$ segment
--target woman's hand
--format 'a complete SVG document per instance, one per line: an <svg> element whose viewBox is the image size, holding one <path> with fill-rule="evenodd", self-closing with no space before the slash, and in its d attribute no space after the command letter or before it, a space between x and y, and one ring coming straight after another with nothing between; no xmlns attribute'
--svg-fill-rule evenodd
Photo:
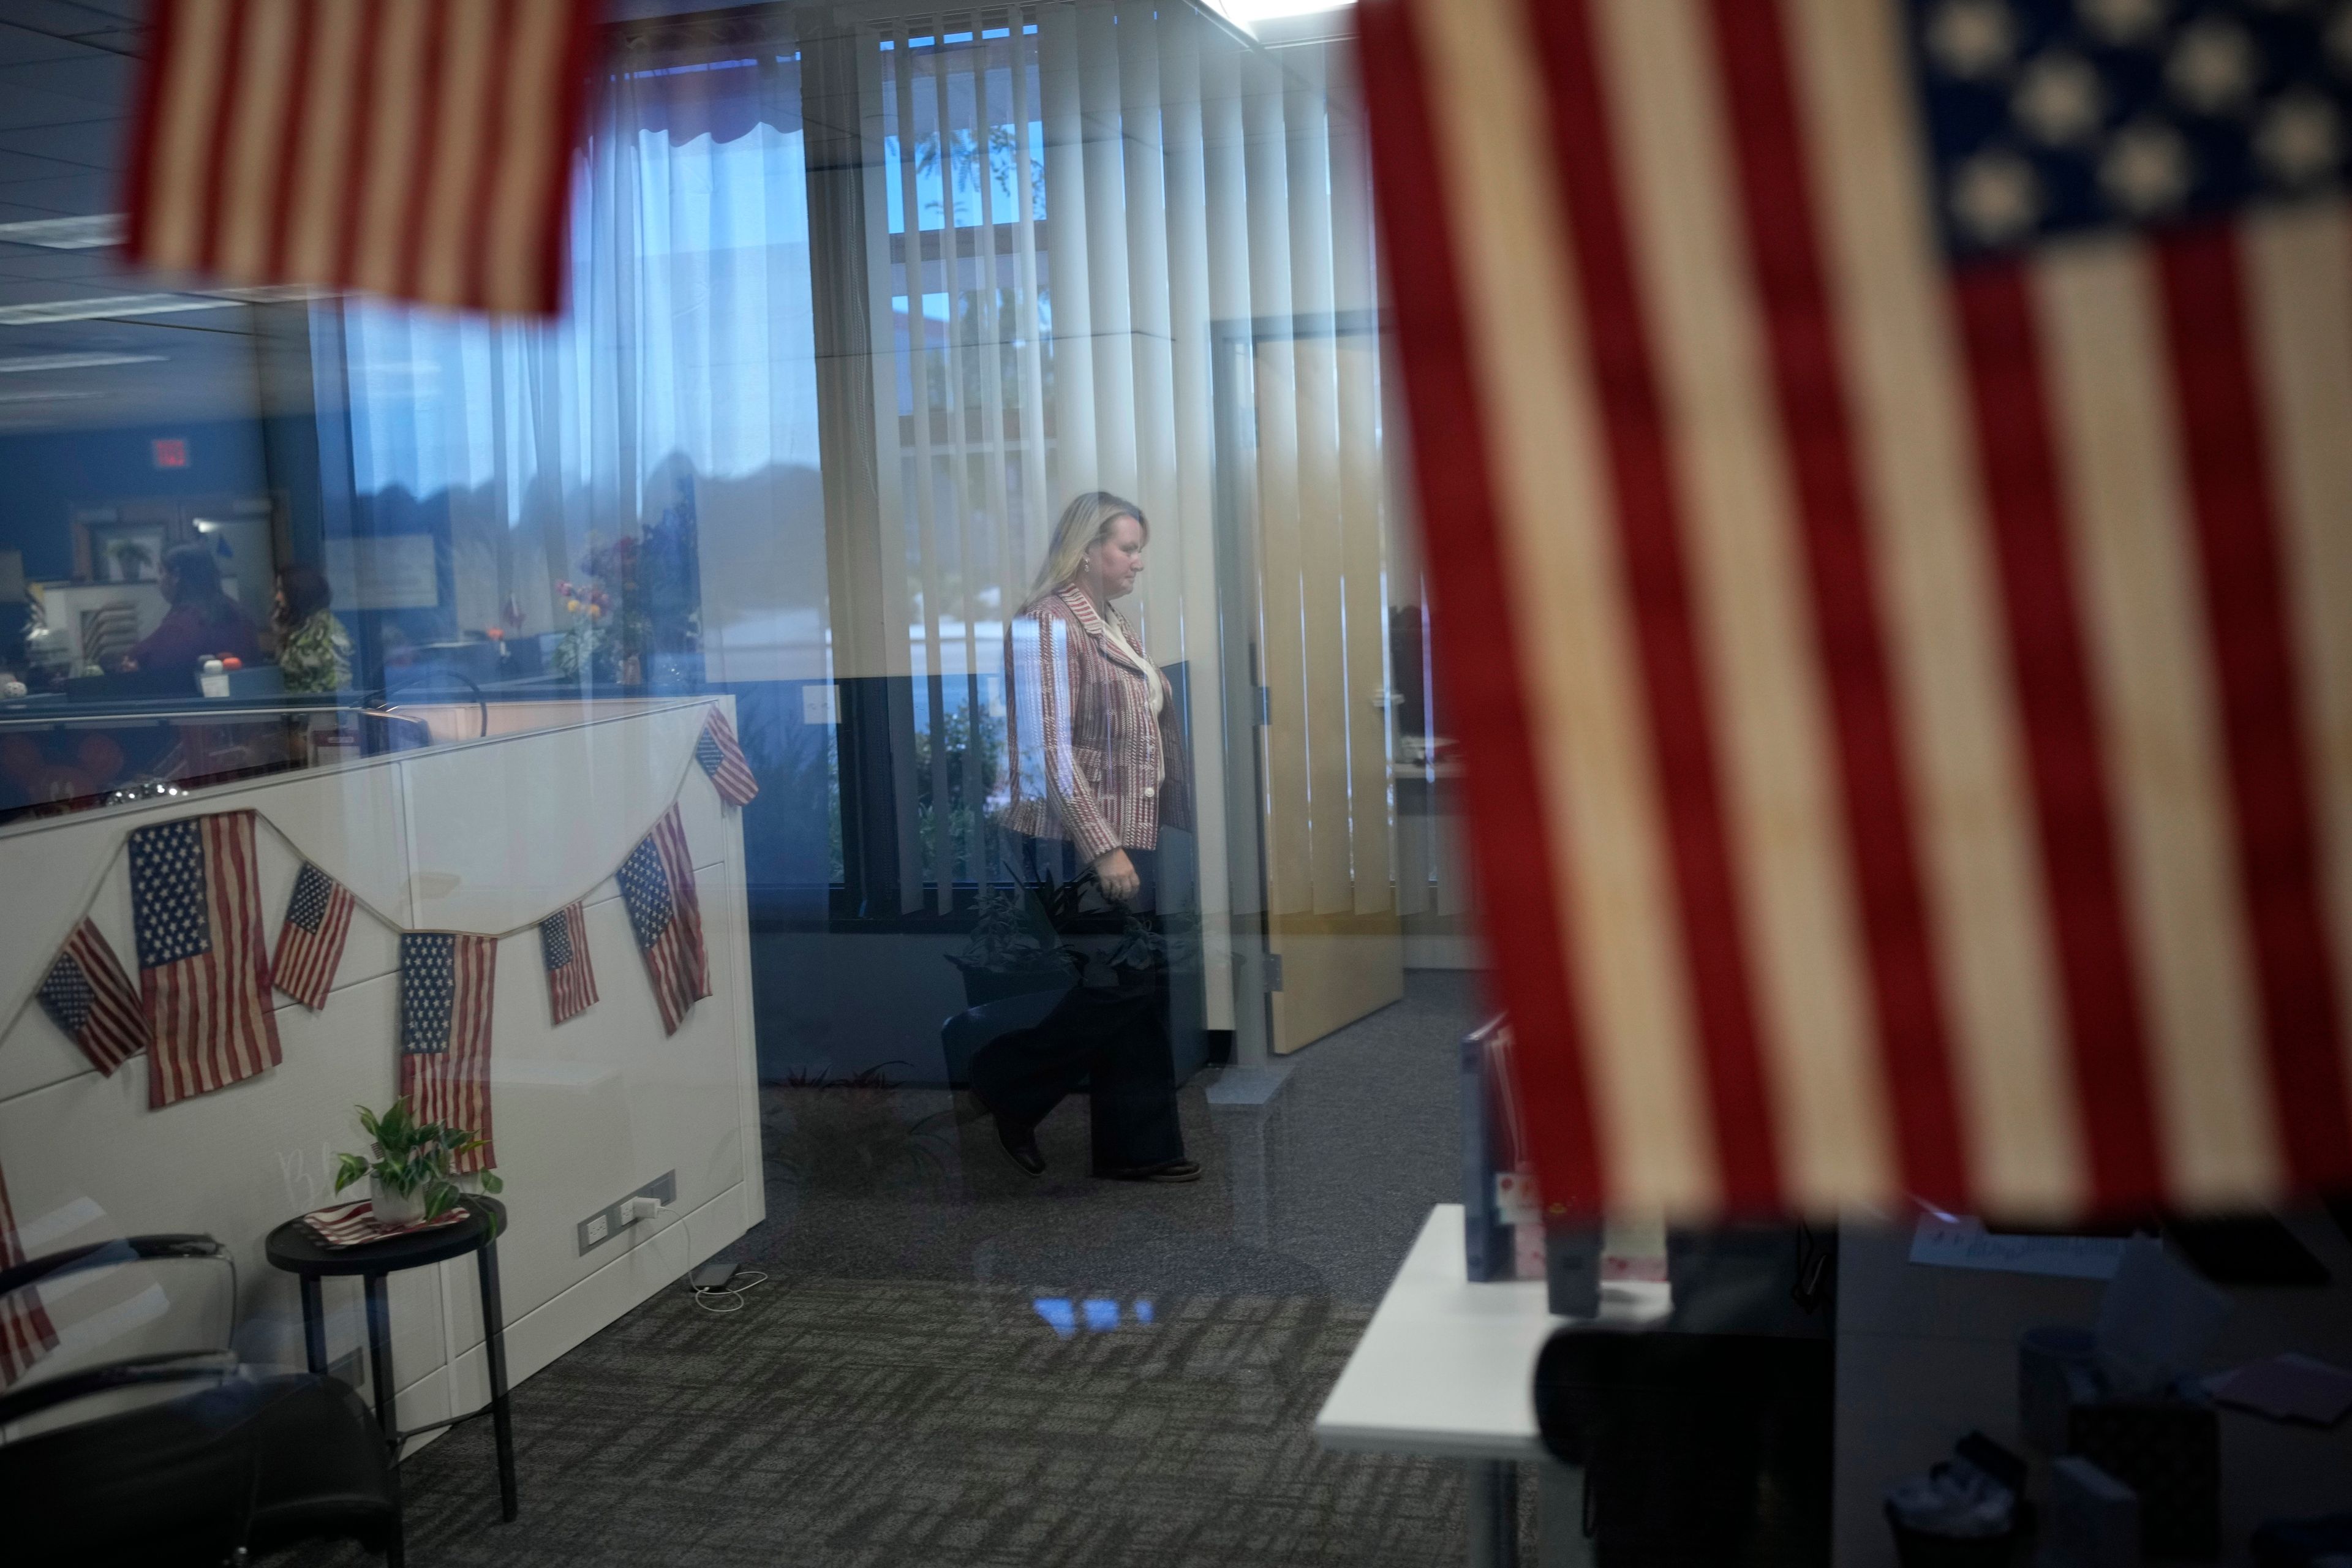
<svg viewBox="0 0 2352 1568"><path fill-rule="evenodd" d="M1123 847L1108 850L1093 862L1093 868L1106 895L1116 902L1125 902L1134 898L1139 890L1141 878Z"/></svg>

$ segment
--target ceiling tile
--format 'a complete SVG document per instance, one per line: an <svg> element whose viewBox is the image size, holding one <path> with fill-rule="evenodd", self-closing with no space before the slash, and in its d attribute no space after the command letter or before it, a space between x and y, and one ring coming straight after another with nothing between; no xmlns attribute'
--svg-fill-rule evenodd
<svg viewBox="0 0 2352 1568"><path fill-rule="evenodd" d="M75 100L106 112L127 112L135 92L139 62L119 56L82 48L72 58L0 67L0 95L30 89ZM87 107L78 118L91 117Z"/></svg>
<svg viewBox="0 0 2352 1568"><path fill-rule="evenodd" d="M125 119L108 117L72 122L0 131L0 150L26 153L87 168L118 169L125 165L129 124Z"/></svg>
<svg viewBox="0 0 2352 1568"><path fill-rule="evenodd" d="M121 184L113 174L95 171L0 184L0 203L28 206L57 216L86 216L120 209Z"/></svg>

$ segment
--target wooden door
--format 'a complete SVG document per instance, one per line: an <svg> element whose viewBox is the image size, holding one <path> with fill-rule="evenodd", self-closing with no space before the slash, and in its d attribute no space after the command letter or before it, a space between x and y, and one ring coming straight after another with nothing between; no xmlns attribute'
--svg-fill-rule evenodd
<svg viewBox="0 0 2352 1568"><path fill-rule="evenodd" d="M1234 389L1246 409L1233 425L1240 472L1229 497L1243 526L1231 532L1246 568L1226 577L1249 646L1232 649L1234 666L1252 671L1255 712L1254 752L1256 879L1262 898L1267 1047L1276 1055L1291 1052L1402 997L1403 952L1394 880L1388 712L1385 486L1378 442L1379 354L1370 319L1320 314L1289 334L1269 332L1261 320L1247 343L1235 343Z"/></svg>

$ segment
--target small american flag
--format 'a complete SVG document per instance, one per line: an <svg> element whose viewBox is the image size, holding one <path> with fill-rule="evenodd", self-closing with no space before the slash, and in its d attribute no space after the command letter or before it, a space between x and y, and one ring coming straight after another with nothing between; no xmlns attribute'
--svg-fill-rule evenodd
<svg viewBox="0 0 2352 1568"><path fill-rule="evenodd" d="M2352 1184L2352 8L2289 0L1367 0L1358 7L1368 109L1443 658L1492 936L1548 1203L1708 1215L1931 1200L2032 1217L2149 1205L2247 1208Z"/></svg>
<svg viewBox="0 0 2352 1568"><path fill-rule="evenodd" d="M387 1226L375 1219L372 1201L364 1199L310 1212L301 1216L301 1223L322 1245L340 1249L462 1223L473 1212L461 1205L455 1205L431 1219L420 1219L402 1225Z"/></svg>
<svg viewBox="0 0 2352 1568"><path fill-rule="evenodd" d="M35 1287L28 1287L0 1298L0 1388L5 1388L21 1378L37 1361L58 1342L57 1333ZM28 1261L11 1209L5 1176L0 1177L0 1270Z"/></svg>
<svg viewBox="0 0 2352 1568"><path fill-rule="evenodd" d="M709 714L696 747L696 758L726 803L739 807L748 803L759 794L759 784L751 771L731 726L723 713L713 708Z"/></svg>
<svg viewBox="0 0 2352 1568"><path fill-rule="evenodd" d="M43 1009L101 1073L110 1076L120 1065L150 1047L152 1036L137 994L107 941L92 921L85 917L68 937L38 988L37 996Z"/></svg>
<svg viewBox="0 0 2352 1568"><path fill-rule="evenodd" d="M640 841L619 869L618 879L636 942L643 951L667 1032L674 1034L697 999L711 994L692 865L677 806L674 803L649 834Z"/></svg>
<svg viewBox="0 0 2352 1568"><path fill-rule="evenodd" d="M131 167L129 252L136 262L247 284L297 283L354 289L449 307L548 314L558 310L572 153L598 6L577 0L159 0L153 9L142 110Z"/></svg>
<svg viewBox="0 0 2352 1568"><path fill-rule="evenodd" d="M276 986L316 1012L325 1005L344 950L354 907L352 896L342 885L307 861L300 867L289 904L274 962Z"/></svg>
<svg viewBox="0 0 2352 1568"><path fill-rule="evenodd" d="M467 933L404 931L401 940L401 1090L417 1119L465 1129L487 1141L491 1135L489 1074L492 1016L498 950L497 938ZM488 1143L458 1158L452 1168L461 1173L483 1170L497 1163Z"/></svg>
<svg viewBox="0 0 2352 1568"><path fill-rule="evenodd" d="M554 1024L565 1023L595 1003L598 998L586 938L583 903L575 901L541 921L539 929Z"/></svg>
<svg viewBox="0 0 2352 1568"><path fill-rule="evenodd" d="M282 1058L270 1000L269 964L261 917L252 811L241 811L178 820L132 831L129 847L134 920L143 1005L151 1033L150 1108L226 1087L277 1065Z"/></svg>

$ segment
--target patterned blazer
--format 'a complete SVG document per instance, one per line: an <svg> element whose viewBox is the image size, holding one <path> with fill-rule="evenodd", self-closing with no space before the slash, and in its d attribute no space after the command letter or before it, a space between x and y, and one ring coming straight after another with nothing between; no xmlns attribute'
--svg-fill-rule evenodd
<svg viewBox="0 0 2352 1568"><path fill-rule="evenodd" d="M1005 826L1035 837L1070 840L1088 862L1115 847L1156 848L1160 827L1192 826L1189 762L1176 699L1132 627L1114 608L1109 614L1139 662L1122 655L1084 590L1073 584L1032 601L1007 629L1009 774ZM1163 700L1156 722L1150 699L1153 682L1161 686Z"/></svg>

